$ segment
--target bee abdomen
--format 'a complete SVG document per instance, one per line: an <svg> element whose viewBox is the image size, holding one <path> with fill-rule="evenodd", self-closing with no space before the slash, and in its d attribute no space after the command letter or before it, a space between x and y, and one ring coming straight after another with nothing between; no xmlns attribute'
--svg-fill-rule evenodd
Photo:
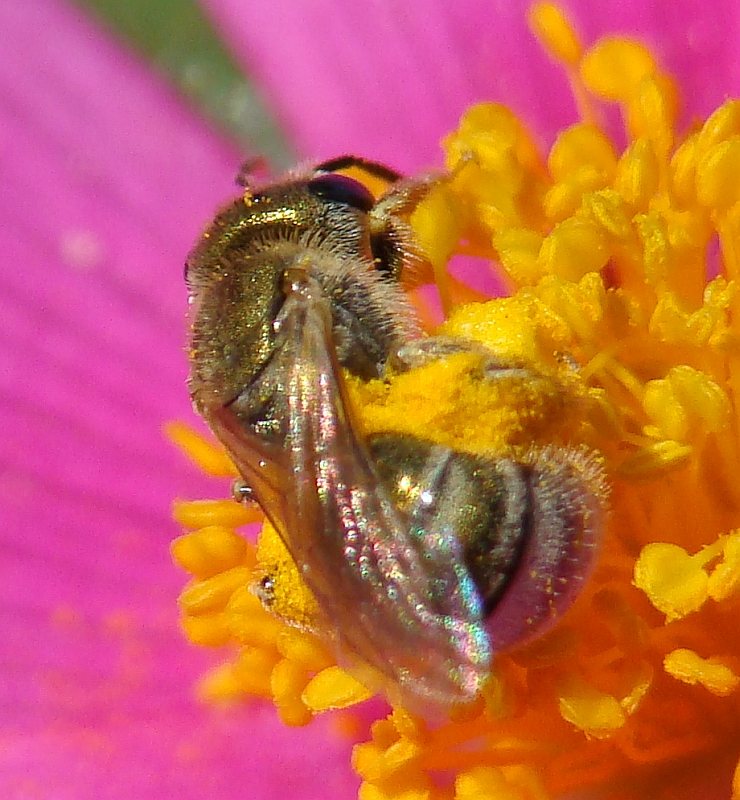
<svg viewBox="0 0 740 800"><path fill-rule="evenodd" d="M454 531L464 560L479 593L485 615L492 609L516 573L530 525L529 468L508 460L493 460L455 451L409 435L393 434L380 434L369 437L368 444L379 478L389 490L394 504L404 516L411 515L424 492L434 527L438 530ZM446 462L444 475L432 496L424 481L434 464Z"/></svg>
<svg viewBox="0 0 740 800"><path fill-rule="evenodd" d="M448 465L435 496L426 499L433 504L434 525L455 532L467 567L479 593L494 651L518 644L549 628L570 606L588 574L595 552L607 492L599 463L591 453L554 447L533 453L522 461L502 458L488 458L451 450L409 435L381 434L369 437L368 444L378 475L390 492L393 501L403 514L410 515L426 487L422 485L432 460L446 459Z"/></svg>
<svg viewBox="0 0 740 800"><path fill-rule="evenodd" d="M608 492L602 465L594 454L584 449L571 449L550 447L532 454L528 460L528 514L527 527L517 569L495 606L488 611L487 627L494 650L522 643L546 631L569 609L581 590L592 569L603 523Z"/></svg>

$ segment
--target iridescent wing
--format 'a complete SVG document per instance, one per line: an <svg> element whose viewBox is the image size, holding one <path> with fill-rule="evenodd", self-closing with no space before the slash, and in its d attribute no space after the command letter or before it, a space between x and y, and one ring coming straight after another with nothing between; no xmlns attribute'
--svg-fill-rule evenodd
<svg viewBox="0 0 740 800"><path fill-rule="evenodd" d="M304 271L297 270L276 323L277 346L270 368L281 384L276 415L286 421L284 452L265 451L259 459L264 466L255 470L255 445L232 409L219 410L212 422L262 504L267 491L268 512L320 606L342 653L361 675L380 673L391 687L398 687L404 702L419 706L445 706L472 698L488 673L491 653L478 594L466 566L454 530L436 511L435 501L449 466L450 453L441 447L429 461L424 490L412 511L403 518L377 476L353 422L333 344L330 307L318 284Z"/></svg>

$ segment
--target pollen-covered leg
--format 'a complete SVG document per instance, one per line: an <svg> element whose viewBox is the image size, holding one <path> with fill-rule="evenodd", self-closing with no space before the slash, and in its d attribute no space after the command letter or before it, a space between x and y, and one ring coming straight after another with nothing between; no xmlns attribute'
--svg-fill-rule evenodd
<svg viewBox="0 0 740 800"><path fill-rule="evenodd" d="M459 354L474 354L480 356L482 376L490 381L503 377L520 377L524 379L534 374L531 368L520 364L502 361L490 349L479 343L462 337L448 336L432 336L414 340L406 343L391 354L388 365L396 373L406 372L423 366L436 360Z"/></svg>

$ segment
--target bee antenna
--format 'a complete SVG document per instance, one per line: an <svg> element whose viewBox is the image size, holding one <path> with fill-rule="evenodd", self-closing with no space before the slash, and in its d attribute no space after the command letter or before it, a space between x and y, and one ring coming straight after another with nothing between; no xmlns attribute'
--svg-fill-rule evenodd
<svg viewBox="0 0 740 800"><path fill-rule="evenodd" d="M344 155L315 165L314 170L324 172L333 172L355 168L368 174L392 184L397 182L402 177L400 173L384 164L360 157L351 155Z"/></svg>
<svg viewBox="0 0 740 800"><path fill-rule="evenodd" d="M235 178L236 185L250 192L253 187L253 179L257 174L268 172L268 165L266 159L262 156L255 156L243 161Z"/></svg>

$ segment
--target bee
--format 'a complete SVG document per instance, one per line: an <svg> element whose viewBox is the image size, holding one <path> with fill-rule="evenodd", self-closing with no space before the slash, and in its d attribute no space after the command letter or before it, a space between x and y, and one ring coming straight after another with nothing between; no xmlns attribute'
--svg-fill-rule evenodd
<svg viewBox="0 0 740 800"><path fill-rule="evenodd" d="M456 352L477 353L483 380L529 380L528 368L502 362L478 343L422 335L402 284L425 262L406 219L439 178L406 180L382 165L347 155L245 194L217 214L188 258L186 272L191 309L190 390L194 406L226 448L242 477L242 495L255 499L282 538L306 585L316 598L324 620L323 631L347 663L369 684L380 680L391 698L417 709L445 708L474 698L489 674L494 652L537 634L571 603L586 574L601 526L604 493L597 464L568 448L547 448L524 459L474 455L413 436L390 433L362 436L348 394L343 369L363 380L383 377L389 369L404 371ZM361 182L344 174L350 167L384 181L389 187L377 200ZM269 584L262 595L269 605Z"/></svg>

